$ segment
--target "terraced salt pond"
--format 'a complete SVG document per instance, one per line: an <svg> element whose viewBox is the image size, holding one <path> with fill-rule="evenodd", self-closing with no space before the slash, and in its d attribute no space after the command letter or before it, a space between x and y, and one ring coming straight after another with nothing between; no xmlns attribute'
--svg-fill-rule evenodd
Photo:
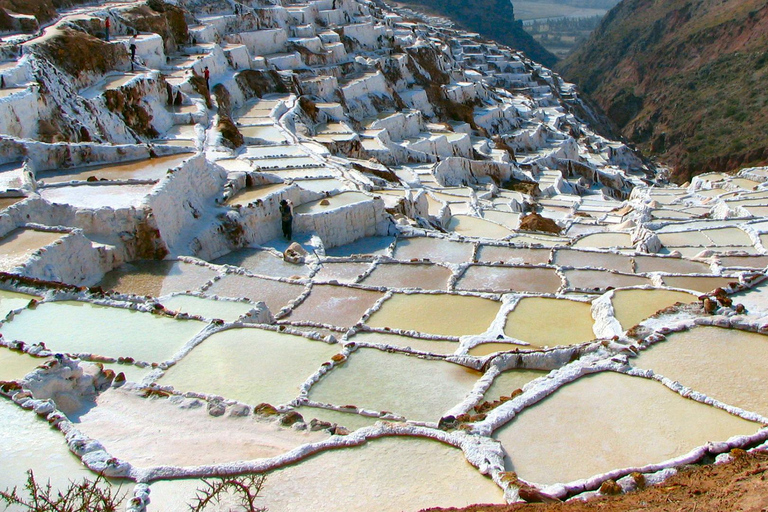
<svg viewBox="0 0 768 512"><path fill-rule="evenodd" d="M168 171L181 165L186 160L192 155L185 154L170 155L151 159L119 164L106 164L70 169L40 172L36 173L36 178L47 183L59 183L71 181L85 181L92 177L98 180L125 180L134 179L157 180L163 177Z"/></svg>
<svg viewBox="0 0 768 512"><path fill-rule="evenodd" d="M594 322L591 313L591 305L587 303L564 299L536 297L525 297L520 300L507 318L504 332L508 336L538 347L576 344L589 341L596 338L592 328ZM555 318L561 319L556 322L550 320Z"/></svg>
<svg viewBox="0 0 768 512"><path fill-rule="evenodd" d="M108 207L113 208L135 208L140 206L143 201L152 189L154 185L144 185L86 184L77 186L67 186L51 188L44 188L39 192L42 197L52 203L67 204L75 207L90 208Z"/></svg>
<svg viewBox="0 0 768 512"><path fill-rule="evenodd" d="M617 290L612 297L612 304L615 316L625 330L637 324L660 310L679 302L685 304L698 301L697 296L687 293L669 290L656 289L652 290L644 289L632 289L628 290Z"/></svg>
<svg viewBox="0 0 768 512"><path fill-rule="evenodd" d="M175 292L196 291L219 274L211 268L182 261L170 261L139 260L126 264L106 274L98 284L101 288L122 293L157 297Z"/></svg>
<svg viewBox="0 0 768 512"><path fill-rule="evenodd" d="M494 434L504 447L508 456L505 462L507 471L515 471L521 479L542 484L552 484L586 478L618 468L639 467L668 460L680 456L713 439L727 439L733 436L754 434L761 425L682 397L655 381L603 371L599 374L583 377L558 389L555 393L524 411Z"/></svg>
<svg viewBox="0 0 768 512"><path fill-rule="evenodd" d="M47 358L40 358L31 356L21 352L8 349L4 347L0 347L0 381L8 381L19 380L38 366L47 360Z"/></svg>
<svg viewBox="0 0 768 512"><path fill-rule="evenodd" d="M178 320L122 308L99 306L85 302L69 301L41 303L33 310L26 310L0 327L0 332L6 340L19 340L29 343L45 343L50 350L74 354L83 353L111 357L128 357L147 362L160 362L168 360L201 330L205 324L194 320ZM163 336L158 337L157 332L163 332Z"/></svg>
<svg viewBox="0 0 768 512"><path fill-rule="evenodd" d="M23 264L37 251L62 239L68 233L64 233L53 231L42 231L31 229L16 229L3 237L0 241L0 270L5 271L9 271L18 266Z"/></svg>

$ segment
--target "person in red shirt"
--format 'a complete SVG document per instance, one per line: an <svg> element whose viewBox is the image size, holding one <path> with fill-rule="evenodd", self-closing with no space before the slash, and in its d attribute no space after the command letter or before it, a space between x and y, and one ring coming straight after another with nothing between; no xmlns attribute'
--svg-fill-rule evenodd
<svg viewBox="0 0 768 512"><path fill-rule="evenodd" d="M110 30L111 23L109 17L108 16L105 20L105 41L109 42Z"/></svg>
<svg viewBox="0 0 768 512"><path fill-rule="evenodd" d="M210 72L208 67L206 66L203 73L206 82L206 86L209 91L210 89L209 82L210 76Z"/></svg>

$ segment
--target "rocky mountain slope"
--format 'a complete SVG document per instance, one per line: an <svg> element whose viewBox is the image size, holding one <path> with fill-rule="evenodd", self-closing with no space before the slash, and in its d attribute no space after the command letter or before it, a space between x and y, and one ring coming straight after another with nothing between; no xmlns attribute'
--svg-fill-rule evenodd
<svg viewBox="0 0 768 512"><path fill-rule="evenodd" d="M763 84L768 70L768 55L764 52L768 41L768 4L758 0L699 0L689 1L625 0L609 13L587 43L560 65L559 69L567 79L574 81L604 110L627 138L672 167L672 178L680 183L705 171L730 171L743 165L760 163L768 160L768 140L764 135L768 120L765 107L768 101Z"/></svg>
<svg viewBox="0 0 768 512"><path fill-rule="evenodd" d="M526 54L529 58L546 66L551 67L557 62L557 57L544 48L529 34L525 31L520 23L515 20L513 4L506 0L400 0L401 4L412 5L417 8L426 8L432 12L447 17L459 25L463 29L478 33L482 36L511 47Z"/></svg>

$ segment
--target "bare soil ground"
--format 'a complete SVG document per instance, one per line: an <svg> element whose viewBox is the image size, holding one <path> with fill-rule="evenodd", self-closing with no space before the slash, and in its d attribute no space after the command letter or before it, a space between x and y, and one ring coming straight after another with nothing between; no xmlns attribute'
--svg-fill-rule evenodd
<svg viewBox="0 0 768 512"><path fill-rule="evenodd" d="M600 497L584 502L576 500L570 502L549 504L527 503L508 505L475 505L461 509L453 508L432 508L421 512L575 512L602 511L619 512L640 510L654 512L768 512L768 451L756 451L738 456L730 464L695 466L682 469L678 474L658 485L624 495Z"/></svg>

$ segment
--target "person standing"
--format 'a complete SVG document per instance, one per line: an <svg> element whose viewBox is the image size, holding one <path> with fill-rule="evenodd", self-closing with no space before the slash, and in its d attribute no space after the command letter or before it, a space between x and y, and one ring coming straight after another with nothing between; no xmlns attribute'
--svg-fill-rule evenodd
<svg viewBox="0 0 768 512"><path fill-rule="evenodd" d="M281 200L279 210L281 215L282 229L284 237L289 240L292 238L292 227L293 213L291 204L287 199Z"/></svg>
<svg viewBox="0 0 768 512"><path fill-rule="evenodd" d="M105 41L109 42L110 32L111 22L109 16L105 19Z"/></svg>
<svg viewBox="0 0 768 512"><path fill-rule="evenodd" d="M210 87L209 83L210 77L210 72L208 66L205 66L203 74L205 79L206 84L206 88L210 91Z"/></svg>

